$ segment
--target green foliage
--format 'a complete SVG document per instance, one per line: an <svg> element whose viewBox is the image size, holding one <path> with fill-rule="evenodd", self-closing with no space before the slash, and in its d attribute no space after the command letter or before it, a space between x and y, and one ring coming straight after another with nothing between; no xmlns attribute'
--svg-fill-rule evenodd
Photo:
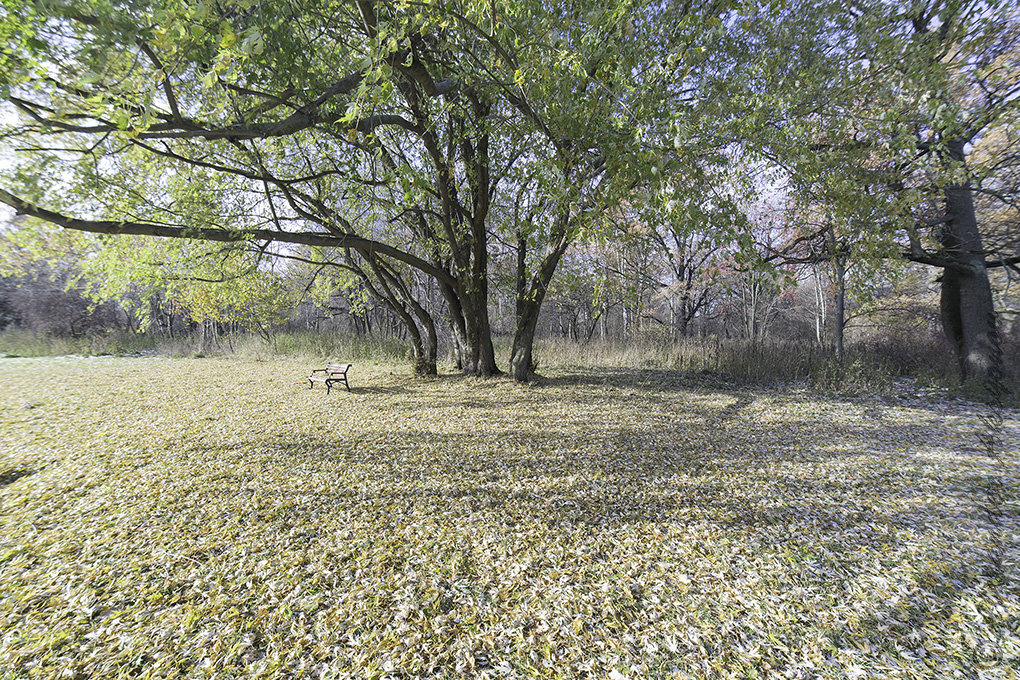
<svg viewBox="0 0 1020 680"><path fill-rule="evenodd" d="M14 228L9 225L0 227L0 276L34 276L39 272L41 264L48 265L47 269L52 272L72 270L80 264L94 257L100 246L97 238L90 234L61 229L42 221L29 218ZM71 283L76 282L76 277L72 277Z"/></svg>
<svg viewBox="0 0 1020 680"><path fill-rule="evenodd" d="M333 297L339 294L347 301L350 313L359 316L363 316L371 300L369 292L365 289L360 278L349 269L338 267L327 267L309 274L313 277L308 290L312 300L317 306L323 309L331 309ZM323 256L314 256L315 261L321 261L327 258Z"/></svg>
<svg viewBox="0 0 1020 680"><path fill-rule="evenodd" d="M670 121L695 118L689 105L677 112L672 93L705 64L704 51L676 50L674 44L718 39L724 5L658 7L628 0L574 3L567 8L542 2L358 3L286 2L269 11L244 1L182 3L158 0L133 5L39 5L19 20L24 33L52 38L38 54L12 44L16 58L45 63L53 76L28 78L14 103L26 125L11 130L29 161L7 174L6 182L36 200L61 196L64 212L135 221L188 233L263 227L359 234L383 242L461 277L485 276L484 267L466 261L491 248L488 224L471 226L465 214L527 239L530 272L576 237L604 232L609 211L641 183L658 184L678 149L662 145L664 128L671 139L682 131ZM700 141L691 127L683 158L691 166L716 140ZM467 295L480 288L479 280L458 282ZM64 173L41 172L46 163L62 165Z"/></svg>
<svg viewBox="0 0 1020 680"><path fill-rule="evenodd" d="M267 260L296 254L290 245L265 249L266 260L252 261L244 248L302 233L337 239L336 248L320 247L309 259L352 269L317 273L310 291L321 305L342 290L356 313L369 305L369 284L427 275L467 299L489 285L488 263L521 247L530 300L539 300L560 257L571 242L602 244L621 222L661 225L716 249L769 292L793 280L779 254L798 239L816 248L810 257L838 257L856 299L865 299L892 258L939 247L936 229L922 229L947 183L995 178L1002 153L982 152L965 163L951 145L1012 129L1017 124L1015 15L1004 1L981 4L873 2L684 3L455 0L449 2L288 0L269 7L249 1L12 3L0 23L0 58L11 67L2 92L20 116L3 118L3 151L17 160L2 173L4 186L67 214L104 220L188 238L238 239L240 230L262 230L258 242L221 248L119 242L108 236L86 243L83 269L97 298L166 288L199 319L236 319L263 334L293 294L280 266L271 273ZM788 215L783 222L758 224L753 212L766 199ZM194 285L193 279L234 281L215 288ZM489 301L464 300L461 309L485 310ZM400 290L385 300L395 308L408 303Z"/></svg>
<svg viewBox="0 0 1020 680"><path fill-rule="evenodd" d="M752 34L742 36L759 48L759 77L746 80L743 95L749 107L762 112L745 140L758 157L778 167L795 195L815 206L840 233L838 239L865 279L900 253L939 250L938 230L924 226L938 210L943 188L1006 172L1015 161L1003 153L993 159L970 155L970 146L1001 127L1016 126L1019 109L1016 99L1019 17L1011 3L994 1L977 6L950 2L923 3L875 2L850 9L843 3L790 3L787 11L797 15L797 22L786 21L786 12L775 13L773 22L756 22ZM784 67L770 71L777 60L784 60Z"/></svg>

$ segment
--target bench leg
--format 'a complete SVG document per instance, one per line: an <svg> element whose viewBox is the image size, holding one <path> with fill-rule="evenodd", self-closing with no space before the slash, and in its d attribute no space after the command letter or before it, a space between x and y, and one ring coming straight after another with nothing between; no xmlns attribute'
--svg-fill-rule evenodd
<svg viewBox="0 0 1020 680"><path fill-rule="evenodd" d="M347 378L345 374L344 379L345 386L348 392L351 392Z"/></svg>
<svg viewBox="0 0 1020 680"><path fill-rule="evenodd" d="M309 389L313 389L314 385L314 382L311 380L309 380Z"/></svg>
<svg viewBox="0 0 1020 680"><path fill-rule="evenodd" d="M327 391L327 396L330 392L331 386L331 382L327 380L325 383Z"/></svg>

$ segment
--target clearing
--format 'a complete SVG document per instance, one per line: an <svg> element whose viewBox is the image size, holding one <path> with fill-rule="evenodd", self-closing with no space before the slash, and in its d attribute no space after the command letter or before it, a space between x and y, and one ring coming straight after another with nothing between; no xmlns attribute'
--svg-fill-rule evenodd
<svg viewBox="0 0 1020 680"><path fill-rule="evenodd" d="M65 358L0 360L0 678L560 677L564 678L885 677L1016 677L1020 659L1020 585L1017 569L1020 417L1009 411L1000 438L1001 462L993 467L978 444L982 406L907 398L848 400L797 391L712 388L675 374L632 370L555 373L543 387L465 378L411 379L403 368L354 364L351 393L307 389L308 360ZM989 569L988 479L1004 480L1001 528L1005 574Z"/></svg>

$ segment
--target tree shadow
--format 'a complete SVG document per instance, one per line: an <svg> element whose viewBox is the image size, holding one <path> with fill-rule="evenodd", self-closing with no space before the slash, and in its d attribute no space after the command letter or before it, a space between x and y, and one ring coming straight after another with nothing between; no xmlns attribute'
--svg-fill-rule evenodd
<svg viewBox="0 0 1020 680"><path fill-rule="evenodd" d="M597 368L575 373L561 373L550 376L541 376L535 380L536 387L588 386L626 388L650 391L686 391L694 388L705 387L707 383L714 383L715 387L722 388L726 387L725 381L706 380L705 374L663 369Z"/></svg>
<svg viewBox="0 0 1020 680"><path fill-rule="evenodd" d="M709 392L722 392L739 395L763 394L782 391L782 385L750 384L732 381L725 376L705 371L629 368L618 367L614 368L595 368L572 372L566 371L547 377L542 377L534 382L536 388L573 386L610 387L646 393ZM865 396L851 394L815 392L810 395L812 399L834 403L845 403L863 407L866 415L877 420L887 420L881 410ZM911 400L907 405L911 408L924 411L940 411L949 406L963 410L981 408L980 404L954 400L944 403ZM885 406L897 406L905 396L882 399Z"/></svg>
<svg viewBox="0 0 1020 680"><path fill-rule="evenodd" d="M281 495L293 494L297 513L305 502L310 517L322 505L369 511L378 501L432 513L438 518L472 514L501 527L531 522L565 529L602 527L632 523L710 523L750 537L806 535L825 538L849 531L865 537L868 544L896 543L896 533L937 520L948 535L963 535L983 519L974 501L984 479L969 464L947 474L945 434L924 422L898 422L857 403L865 419L833 422L792 412L773 426L752 421L759 411L746 412L762 395L759 391L713 388L695 393L682 372L635 369L609 369L552 377L533 388L510 387L505 380L480 383L493 390L436 390L434 382L355 387L351 392L364 395L406 395L387 407L411 413L419 409L449 409L449 413L419 421L409 415L401 429L357 428L341 437L326 430L310 439L272 441L274 464L309 471L314 478L327 478L337 469L354 470L369 483L328 491L300 487L278 489ZM590 406L594 399L625 406L605 419L589 420L571 417L570 400ZM258 443L251 439L195 450L203 459ZM568 402L562 414L543 417L547 402ZM1007 522L1019 519L1020 509L1014 503L1006 508ZM486 418L484 408L499 416L480 427L471 423ZM553 389L562 386L611 387L609 391L594 389ZM644 418L655 403L655 418Z"/></svg>
<svg viewBox="0 0 1020 680"><path fill-rule="evenodd" d="M672 443L674 432L641 430L624 425L596 428L571 441L569 431L522 431L518 429L449 432L391 431L382 436L334 438L327 433L310 448L308 440L275 443L283 459L321 474L340 466L356 466L381 491L369 493L356 489L337 490L336 496L354 505L384 498L432 504L442 516L458 507L463 512L491 512L496 523L511 518L560 524L679 521L685 517L713 518L718 524L753 532L754 527L803 524L837 529L849 523L897 528L920 525L934 516L979 521L981 514L970 498L979 491L984 478L974 470L962 470L949 477L940 465L916 461L910 452L889 453L873 449L886 433L885 427L843 427L820 441L812 423L798 423L764 446L759 434L714 443L718 431L707 431L682 450ZM756 501L736 496L727 480L743 476L759 486ZM727 419L753 400L748 395L716 413L716 418ZM897 437L903 441L917 440L924 426L903 426ZM1020 519L1020 508L1010 504L1005 510L1007 519ZM853 462L861 458L873 457L876 464ZM797 475L784 470L790 466L805 470ZM845 463L846 475L832 474ZM689 436L683 427L677 433Z"/></svg>
<svg viewBox="0 0 1020 680"><path fill-rule="evenodd" d="M726 421L736 418L744 409L755 401L754 397L745 393L737 393L737 399L734 403L727 406L718 412L716 416L719 420Z"/></svg>
<svg viewBox="0 0 1020 680"><path fill-rule="evenodd" d="M450 552L469 556L473 548L457 543L477 530L493 537L523 535L533 540L536 570L548 545L608 535L589 559L609 561L624 557L613 547L621 536L637 535L652 543L635 548L670 564L676 556L680 570L708 569L738 579L742 569L757 568L766 595L794 588L833 599L881 596L885 588L872 582L887 569L900 591L921 583L929 603L921 607L876 601L866 618L844 630L839 622L818 626L837 648L850 648L864 637L875 649L894 644L917 646L910 635L933 617L948 620L962 596L985 584L976 563L981 559L980 537L988 526L975 498L976 471L920 462L902 448L881 449L888 430L880 423L840 428L820 438L812 421L798 421L773 437L733 438L713 448L722 428L704 427L697 439L672 439L673 433L616 424L591 424L588 433L498 428L475 430L466 422L450 431L404 429L342 437L325 432L313 441L296 438L274 443L273 472L264 461L238 475L237 459L220 468L226 476L214 487L204 483L197 487L230 497L245 521L284 527L298 548L317 555L337 551L339 531L322 526L322 513L339 512L365 542L408 541L405 520L417 535L430 538L426 563L435 566L443 555L433 538L451 537ZM250 501L262 478L279 480L270 507ZM1020 507L1010 499L1003 518L1011 538L1020 535ZM751 398L748 394L714 413L721 419L744 408ZM416 547L404 545L392 559L396 566ZM344 484L328 483L335 470L345 470ZM898 441L916 440L918 433L907 426ZM215 457L213 450L196 454L203 462Z"/></svg>
<svg viewBox="0 0 1020 680"><path fill-rule="evenodd" d="M406 394L410 391L406 388L401 386L388 386L377 385L373 386L351 386L350 393L355 395L362 394L400 395ZM339 389L335 387L333 389Z"/></svg>
<svg viewBox="0 0 1020 680"><path fill-rule="evenodd" d="M24 477L30 476L36 472L35 470L20 468L16 468L0 472L0 487L6 486Z"/></svg>

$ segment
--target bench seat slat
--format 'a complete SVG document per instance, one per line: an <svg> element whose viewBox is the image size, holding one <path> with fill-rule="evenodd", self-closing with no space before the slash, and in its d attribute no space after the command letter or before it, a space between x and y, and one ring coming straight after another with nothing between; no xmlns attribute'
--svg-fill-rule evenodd
<svg viewBox="0 0 1020 680"><path fill-rule="evenodd" d="M349 363L327 362L325 368L315 368L308 377L310 389L317 380L325 383L328 394L333 384L342 382L349 392L350 388L347 378L347 373L353 365Z"/></svg>

